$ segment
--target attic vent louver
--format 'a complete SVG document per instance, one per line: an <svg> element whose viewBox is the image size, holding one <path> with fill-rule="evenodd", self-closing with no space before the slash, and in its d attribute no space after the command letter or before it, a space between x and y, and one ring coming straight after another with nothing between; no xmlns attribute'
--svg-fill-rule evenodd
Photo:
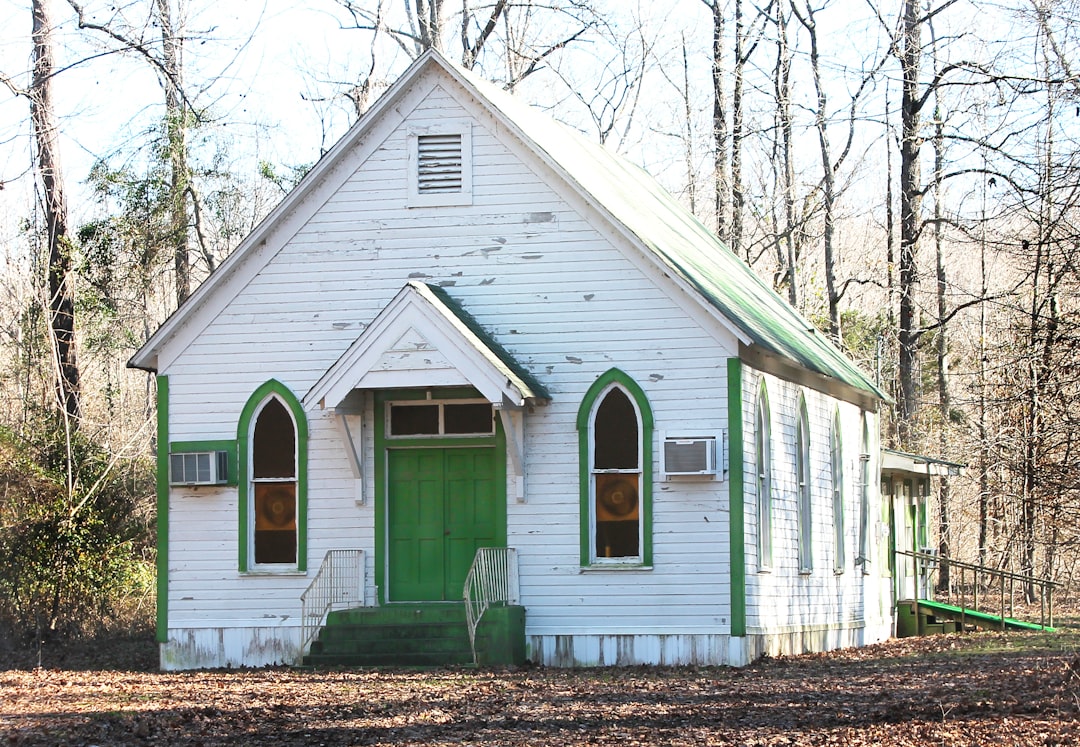
<svg viewBox="0 0 1080 747"><path fill-rule="evenodd" d="M472 129L470 121L446 120L436 124L411 128L408 134L408 176L407 206L414 207L464 206L472 204Z"/></svg>
<svg viewBox="0 0 1080 747"><path fill-rule="evenodd" d="M417 136L417 187L420 194L434 194L457 193L462 191L463 183L462 134L449 134L421 135Z"/></svg>

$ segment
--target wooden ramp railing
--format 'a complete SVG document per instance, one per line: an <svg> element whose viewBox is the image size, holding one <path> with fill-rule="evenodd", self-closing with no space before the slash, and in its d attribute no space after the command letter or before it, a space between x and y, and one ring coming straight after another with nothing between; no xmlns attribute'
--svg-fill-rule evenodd
<svg viewBox="0 0 1080 747"><path fill-rule="evenodd" d="M1010 620L1017 621L1020 615L1028 612L1018 613L1016 599L1019 593L1032 606L1037 602L1039 606L1039 629L1053 628L1053 589L1061 584L1048 579L1007 571L957 560L931 553L896 550L896 555L914 558L916 579L925 577L927 589L937 588L934 577L944 568L948 568L950 583L943 601L959 610L959 622L964 626L970 613L983 613L972 619L985 622L988 611L993 613L995 623L1003 630L1007 628Z"/></svg>

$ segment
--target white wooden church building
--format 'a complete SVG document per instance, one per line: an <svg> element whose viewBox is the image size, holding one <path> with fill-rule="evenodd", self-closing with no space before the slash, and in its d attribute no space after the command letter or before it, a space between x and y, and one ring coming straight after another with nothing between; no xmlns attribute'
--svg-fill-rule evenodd
<svg viewBox="0 0 1080 747"><path fill-rule="evenodd" d="M820 650L879 641L890 636L893 599L880 559L884 533L877 475L879 391L874 384L644 172L431 52L418 60L129 362L158 375L159 638L164 669L292 663L302 657L301 599L330 550L363 550L362 588L353 603L370 608L457 600L477 547L513 547L527 658L545 665L744 664L763 654Z"/></svg>

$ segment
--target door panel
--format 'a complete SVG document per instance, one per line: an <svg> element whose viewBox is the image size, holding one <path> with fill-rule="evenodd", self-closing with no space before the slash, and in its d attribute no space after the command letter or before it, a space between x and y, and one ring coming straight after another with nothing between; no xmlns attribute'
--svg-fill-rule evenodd
<svg viewBox="0 0 1080 747"><path fill-rule="evenodd" d="M499 544L499 497L495 488L494 449L487 447L454 448L389 449L388 454L389 577L391 601L435 601L460 599L465 578L477 548Z"/></svg>

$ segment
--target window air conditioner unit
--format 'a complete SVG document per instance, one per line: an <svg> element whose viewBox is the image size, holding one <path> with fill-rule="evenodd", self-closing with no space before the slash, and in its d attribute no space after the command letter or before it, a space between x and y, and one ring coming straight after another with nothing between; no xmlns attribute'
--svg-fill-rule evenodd
<svg viewBox="0 0 1080 747"><path fill-rule="evenodd" d="M661 457L661 469L665 476L715 476L717 472L717 435L687 437L665 435L662 440Z"/></svg>
<svg viewBox="0 0 1080 747"><path fill-rule="evenodd" d="M225 485L228 481L228 451L208 451L202 452L170 453L170 484L176 486Z"/></svg>

